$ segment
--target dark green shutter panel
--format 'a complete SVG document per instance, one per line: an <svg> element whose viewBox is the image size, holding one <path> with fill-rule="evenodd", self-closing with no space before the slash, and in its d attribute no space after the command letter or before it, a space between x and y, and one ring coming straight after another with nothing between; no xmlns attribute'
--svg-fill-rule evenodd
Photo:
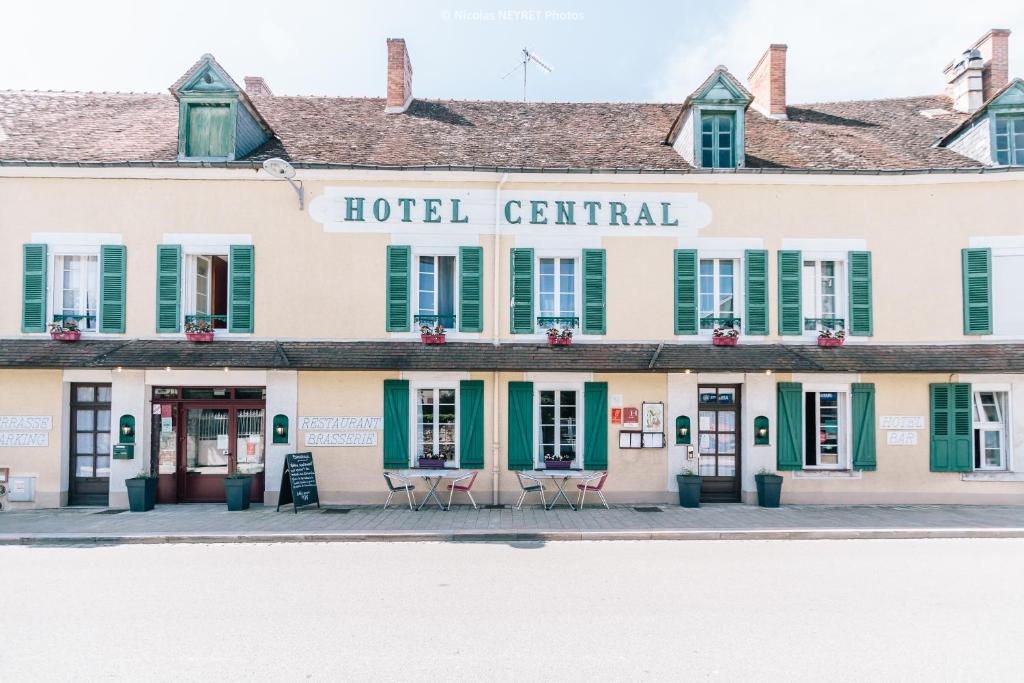
<svg viewBox="0 0 1024 683"><path fill-rule="evenodd" d="M458 329L462 332L474 332L478 333L483 331L483 247L460 247L459 252L460 271L459 292L459 310Z"/></svg>
<svg viewBox="0 0 1024 683"><path fill-rule="evenodd" d="M47 332L46 312L47 254L47 244L23 244L23 294L21 332Z"/></svg>
<svg viewBox="0 0 1024 683"><path fill-rule="evenodd" d="M992 274L990 248L982 249L962 249L963 302L964 334L992 334L993 327L991 284Z"/></svg>
<svg viewBox="0 0 1024 683"><path fill-rule="evenodd" d="M852 464L853 469L862 470L876 470L875 395L875 389L874 384L866 383L853 383L852 388L852 413L853 421L852 444L853 451Z"/></svg>
<svg viewBox="0 0 1024 683"><path fill-rule="evenodd" d="M674 253L674 304L675 308L674 323L674 334L679 335L693 335L698 333L697 308L697 251L677 249Z"/></svg>
<svg viewBox="0 0 1024 683"><path fill-rule="evenodd" d="M803 398L802 383L780 382L777 387L777 470L798 470L802 468L802 441L801 436L803 420Z"/></svg>
<svg viewBox="0 0 1024 683"><path fill-rule="evenodd" d="M100 252L100 301L98 330L102 333L125 333L126 264L126 248L122 245L103 245Z"/></svg>
<svg viewBox="0 0 1024 683"><path fill-rule="evenodd" d="M604 249L583 249L582 253L583 297L583 307L582 330L583 334L602 335L606 333L606 253Z"/></svg>
<svg viewBox="0 0 1024 683"><path fill-rule="evenodd" d="M532 469L534 465L533 448L533 382L510 382L508 390L508 469L513 470L523 470Z"/></svg>
<svg viewBox="0 0 1024 683"><path fill-rule="evenodd" d="M232 245L230 249L229 270L229 332L236 333L252 333L254 329L254 249L252 245Z"/></svg>
<svg viewBox="0 0 1024 683"><path fill-rule="evenodd" d="M970 471L972 463L972 436L971 385L962 383L939 383L930 385L930 470L937 472Z"/></svg>
<svg viewBox="0 0 1024 683"><path fill-rule="evenodd" d="M848 333L853 336L871 336L873 332L872 297L872 271L871 252L865 251L852 251L848 253L849 267L848 283L849 287L849 320L847 326Z"/></svg>
<svg viewBox="0 0 1024 683"><path fill-rule="evenodd" d="M411 246L389 245L387 249L386 300L386 331L391 332L408 332L410 328L411 274Z"/></svg>
<svg viewBox="0 0 1024 683"><path fill-rule="evenodd" d="M484 465L484 384L482 380L462 380L460 385L459 421L460 427L460 467L470 469L482 469Z"/></svg>
<svg viewBox="0 0 1024 683"><path fill-rule="evenodd" d="M584 384L584 420L585 436L583 445L584 449L584 469L606 470L608 466L608 386L606 382L589 382Z"/></svg>
<svg viewBox="0 0 1024 683"><path fill-rule="evenodd" d="M511 318L510 325L512 334L531 334L534 330L534 307L533 303L534 289L534 250L530 248L516 248L511 250Z"/></svg>
<svg viewBox="0 0 1024 683"><path fill-rule="evenodd" d="M180 331L181 253L181 245L157 245L157 280L156 333L173 333Z"/></svg>
<svg viewBox="0 0 1024 683"><path fill-rule="evenodd" d="M768 274L768 252L764 250L746 250L744 258L745 268L745 302L744 325L745 333L749 335L767 335L769 327Z"/></svg>
<svg viewBox="0 0 1024 683"><path fill-rule="evenodd" d="M801 279L802 257L800 251L778 251L778 264L779 319L778 330L780 335L802 335L801 288Z"/></svg>
<svg viewBox="0 0 1024 683"><path fill-rule="evenodd" d="M409 443L409 382L405 380L384 380L383 440L384 469L401 469L409 467L410 458Z"/></svg>

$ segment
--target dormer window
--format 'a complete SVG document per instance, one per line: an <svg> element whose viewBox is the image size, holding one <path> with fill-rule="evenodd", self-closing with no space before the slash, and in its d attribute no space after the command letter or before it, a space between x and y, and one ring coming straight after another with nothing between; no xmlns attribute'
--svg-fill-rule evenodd
<svg viewBox="0 0 1024 683"><path fill-rule="evenodd" d="M731 112L725 113L701 112L701 166L705 168L735 168L734 126L735 114Z"/></svg>
<svg viewBox="0 0 1024 683"><path fill-rule="evenodd" d="M994 135L995 161L997 165L1024 165L1024 113L1015 115L996 115Z"/></svg>
<svg viewBox="0 0 1024 683"><path fill-rule="evenodd" d="M233 125L232 108L230 104L210 104L189 102L184 105L187 109L185 139L185 157L190 158L228 158L232 152Z"/></svg>
<svg viewBox="0 0 1024 683"><path fill-rule="evenodd" d="M672 145L678 153L696 168L719 169L743 168L745 164L744 115L754 98L724 66L719 66L697 90L687 97L679 114L673 123L665 142Z"/></svg>

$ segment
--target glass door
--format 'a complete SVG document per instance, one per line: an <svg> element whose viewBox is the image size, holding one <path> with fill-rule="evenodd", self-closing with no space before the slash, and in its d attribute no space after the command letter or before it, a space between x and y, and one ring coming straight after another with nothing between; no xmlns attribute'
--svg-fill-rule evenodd
<svg viewBox="0 0 1024 683"><path fill-rule="evenodd" d="M740 498L739 459L740 450L739 437L739 387L699 387L698 438L699 473L702 477L701 500L707 502L738 502Z"/></svg>
<svg viewBox="0 0 1024 683"><path fill-rule="evenodd" d="M186 502L220 502L225 499L223 480L230 470L232 436L231 409L218 407L185 407L184 449L179 447L179 471L184 464L184 476L178 480L185 485L181 499Z"/></svg>
<svg viewBox="0 0 1024 683"><path fill-rule="evenodd" d="M111 447L111 385L75 384L71 388L71 416L69 505L108 505Z"/></svg>

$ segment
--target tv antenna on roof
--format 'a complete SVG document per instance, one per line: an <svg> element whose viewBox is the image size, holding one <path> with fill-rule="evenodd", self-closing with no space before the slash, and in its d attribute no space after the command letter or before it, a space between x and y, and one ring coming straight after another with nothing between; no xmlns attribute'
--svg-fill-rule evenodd
<svg viewBox="0 0 1024 683"><path fill-rule="evenodd" d="M501 78L505 79L507 78L522 68L523 80L523 98L524 104L527 100L527 75L529 62L532 62L549 73L553 71L553 68L547 64L536 54L531 52L525 46L522 50L522 58L520 63Z"/></svg>

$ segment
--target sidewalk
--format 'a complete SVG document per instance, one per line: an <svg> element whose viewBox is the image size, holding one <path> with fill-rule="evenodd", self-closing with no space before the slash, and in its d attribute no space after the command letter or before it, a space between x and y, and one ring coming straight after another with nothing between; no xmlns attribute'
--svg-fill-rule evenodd
<svg viewBox="0 0 1024 683"><path fill-rule="evenodd" d="M458 506L448 513L435 508L413 513L406 508L344 507L304 508L296 515L289 509L277 513L273 507L255 506L247 512L227 512L225 505L160 506L146 514L99 508L68 508L0 513L0 544L123 543L190 542L459 541L635 540L795 539L1024 537L1024 506L895 505L853 506L792 505L774 509L738 504L712 504L694 510L671 506L614 506L609 511L597 506L578 513L562 507L549 512L537 507L486 509Z"/></svg>

